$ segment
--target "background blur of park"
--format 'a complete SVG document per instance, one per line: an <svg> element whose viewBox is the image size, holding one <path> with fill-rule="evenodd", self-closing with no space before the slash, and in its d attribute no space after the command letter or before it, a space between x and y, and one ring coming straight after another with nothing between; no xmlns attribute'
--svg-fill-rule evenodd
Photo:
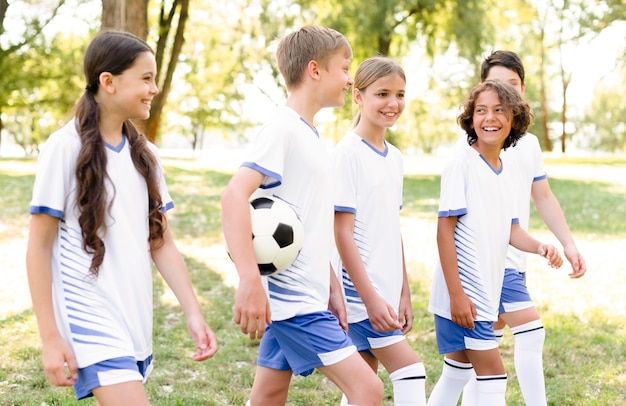
<svg viewBox="0 0 626 406"><path fill-rule="evenodd" d="M191 347L179 308L160 278L155 274L155 354L159 362L146 387L153 405L244 405L252 383L258 342L250 341L232 321L233 291L238 278L225 250L221 234L219 200L222 191L259 126L287 96L274 62L276 39L300 25L317 24L333 27L346 35L353 47L352 75L361 60L380 53L397 59L407 71L407 107L389 137L404 152L406 168L402 227L415 316L414 328L407 338L425 360L429 392L440 374L441 357L436 350L432 317L425 309L437 254L435 235L440 173L460 135L455 121L459 104L477 81L480 62L495 49L516 50L526 66L526 98L532 102L535 118L532 130L541 142L552 189L560 201L578 245L588 263L588 272L581 280L569 280L569 263L559 270L548 269L541 257L530 258L528 283L547 330L544 360L549 406L626 405L626 165L626 3L622 0L5 0L0 0L0 349L0 405L78 405L68 388L52 388L41 369L41 346L28 292L24 262L29 218L28 211L37 153L48 136L71 116L72 107L85 89L81 60L88 42L102 28L124 29L145 38L156 51L161 93L153 102L150 120L141 124L149 138L161 148L169 189L177 205L170 222L204 309L221 347L216 357L200 365L190 360ZM307 379L294 378L288 405L338 405L341 393L318 372ZM344 108L320 111L315 122L330 147L350 128L354 109L349 93ZM506 399L509 405L523 405L513 366L513 339L508 329L501 350L510 379ZM532 235L561 247L533 210L530 225ZM386 387L385 406L393 403L388 377L381 371Z"/></svg>
<svg viewBox="0 0 626 406"><path fill-rule="evenodd" d="M483 57L498 49L515 50L526 65L527 98L534 103L535 122L532 132L539 136L544 150L567 154L624 152L626 148L626 4L623 0L485 0L463 1L441 0L223 0L0 0L0 155L34 155L43 141L63 122L83 90L82 57L87 43L102 26L124 29L147 39L156 51L159 70L158 84L162 92L153 103L151 117L145 127L147 135L162 147L200 151L210 148L245 144L270 111L285 100L285 90L274 63L275 40L298 25L323 24L345 33L354 49L353 70L364 58L381 53L395 58L403 64L408 74L406 110L391 138L405 153L436 153L458 139L455 120L458 104L478 79L478 68ZM349 95L345 107L317 115L322 133L332 144L349 128L353 110Z"/></svg>

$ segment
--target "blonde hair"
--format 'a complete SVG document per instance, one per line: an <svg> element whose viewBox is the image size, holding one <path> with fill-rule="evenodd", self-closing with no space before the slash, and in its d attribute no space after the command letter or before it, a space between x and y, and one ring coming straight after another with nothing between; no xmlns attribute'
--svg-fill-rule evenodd
<svg viewBox="0 0 626 406"><path fill-rule="evenodd" d="M329 28L317 26L305 26L285 36L280 42L278 46L276 56L279 70L283 77L288 90L295 88L301 84L304 71L310 61L315 60L322 68L326 68L329 61L337 52L342 51L350 58L352 57L352 50L350 45L346 38L336 30Z"/></svg>
<svg viewBox="0 0 626 406"><path fill-rule="evenodd" d="M406 78L405 73L401 65L391 58L382 56L376 56L364 60L359 66L355 74L353 88L363 92L373 83L382 78L392 74L398 75L406 84ZM353 128L356 127L360 120L361 114L359 110L356 115L353 122Z"/></svg>

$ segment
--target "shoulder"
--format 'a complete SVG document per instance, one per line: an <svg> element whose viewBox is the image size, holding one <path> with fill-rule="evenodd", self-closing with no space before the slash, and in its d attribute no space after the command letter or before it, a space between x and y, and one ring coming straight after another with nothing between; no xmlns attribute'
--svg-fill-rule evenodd
<svg viewBox="0 0 626 406"><path fill-rule="evenodd" d="M531 133L527 133L519 139L514 147L509 148L502 153L517 155L515 154L536 153L537 151L541 152L540 144L537 136Z"/></svg>
<svg viewBox="0 0 626 406"><path fill-rule="evenodd" d="M42 152L59 154L57 153L64 153L73 152L77 154L81 147L81 141L77 131L75 119L72 119L62 127L52 133L42 146Z"/></svg>

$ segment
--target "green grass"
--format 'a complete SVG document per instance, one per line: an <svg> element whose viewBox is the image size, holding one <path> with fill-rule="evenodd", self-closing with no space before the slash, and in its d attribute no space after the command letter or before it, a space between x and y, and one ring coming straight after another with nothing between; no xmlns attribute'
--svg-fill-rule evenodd
<svg viewBox="0 0 626 406"><path fill-rule="evenodd" d="M176 204L171 223L188 266L207 319L217 335L221 350L210 360L198 364L191 360L193 345L187 333L182 313L159 276L155 274L155 327L154 336L155 370L145 386L153 405L244 405L252 385L257 342L249 340L232 321L234 289L222 282L222 274L202 258L204 250L221 242L219 197L231 175L194 166L193 161L165 160L169 189ZM592 276L576 283L577 289L591 292L583 310L576 310L582 299L576 296L568 297L564 312L562 299L551 298L539 304L547 333L544 356L547 391L550 405L620 405L626 403L626 326L622 308L610 313L594 301L601 298L611 303L623 303L624 267L626 256L620 250L610 251L614 258L595 258L593 250L584 251L590 269L605 262L614 266L599 266L608 287L601 290L590 283ZM51 387L41 369L40 343L32 310L20 309L0 321L0 405L91 405L94 401L76 402L71 389ZM562 205L578 241L595 248L611 241L618 247L626 247L626 181L619 182L608 179L576 179L569 176L552 178L550 184ZM426 310L434 252L431 244L407 251L415 316L414 328L407 338L425 362L428 376L427 391L431 390L440 373L442 358L437 352L432 317ZM33 159L0 159L0 245L18 239L23 240L28 219L27 211L34 174ZM406 177L404 219L431 227L435 223L439 190L439 177L434 175L411 175ZM338 405L340 394L333 384L317 372L307 378L295 377L290 388L289 405ZM546 164L556 168L573 165L584 172L605 168L626 173L626 159L612 157L603 159L549 159ZM502 347L503 358L510 378L507 393L508 405L523 405L512 362L513 340L507 329ZM550 286L550 271L531 274L538 286ZM385 405L392 405L392 393L387 374L382 369L379 374L385 382L386 394ZM418 228L404 232L421 236L428 241L435 240L431 230ZM530 227L542 235L546 234L546 228L534 212ZM23 273L25 269L5 269L0 259L0 276L5 280L14 273ZM5 294L0 300L0 307L9 304L15 298ZM566 286L565 276L559 276L558 283Z"/></svg>

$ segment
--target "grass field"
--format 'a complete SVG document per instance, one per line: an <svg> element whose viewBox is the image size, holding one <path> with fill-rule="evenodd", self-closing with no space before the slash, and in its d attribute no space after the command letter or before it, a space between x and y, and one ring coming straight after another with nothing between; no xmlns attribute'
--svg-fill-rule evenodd
<svg viewBox="0 0 626 406"><path fill-rule="evenodd" d="M546 158L553 190L561 202L580 249L587 259L588 273L580 280L569 280L567 264L560 270L550 270L542 259L533 256L529 262L528 285L542 315L547 332L544 359L549 405L626 405L626 225L626 158ZM225 253L220 230L219 197L230 176L224 168L194 160L165 159L169 187L176 204L171 221L179 247L185 257L207 318L217 335L221 349L214 358L200 364L190 360L193 350L180 309L161 279L155 274L155 318L154 347L156 367L146 386L153 405L244 405L252 383L257 342L248 340L231 320L236 274ZM28 221L27 211L34 175L34 159L0 159L0 379L0 405L92 405L93 401L75 402L71 389L50 387L41 369L40 344L26 283L24 260ZM431 275L437 256L434 238L441 161L430 156L408 159L402 224L416 319L408 340L424 360L428 374L427 391L431 390L441 370L442 357L437 353L432 317L426 310ZM293 378L289 400L289 405L338 405L341 393L317 371L309 378ZM509 376L507 399L510 405L523 405L512 362L513 340L508 329L501 348ZM531 234L559 245L533 211ZM379 374L386 384L386 405L392 405L391 387L386 373L382 369Z"/></svg>

